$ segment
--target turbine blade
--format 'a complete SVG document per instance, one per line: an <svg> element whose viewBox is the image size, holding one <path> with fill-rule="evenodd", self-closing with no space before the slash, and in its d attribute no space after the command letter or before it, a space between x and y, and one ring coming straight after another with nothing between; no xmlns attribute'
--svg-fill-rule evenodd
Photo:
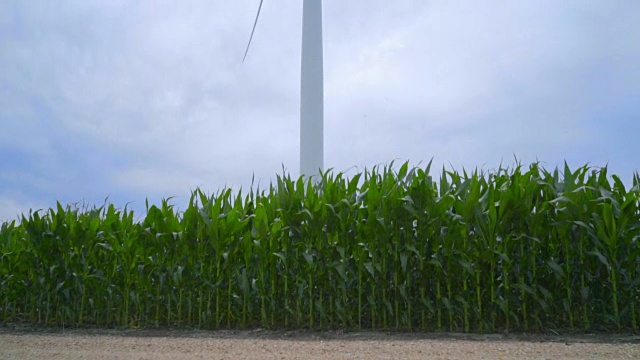
<svg viewBox="0 0 640 360"><path fill-rule="evenodd" d="M258 10L254 23L253 27L248 44L242 62L244 63L245 60L248 53L253 36L255 31L260 13L263 2L263 0L260 0L260 2Z"/></svg>

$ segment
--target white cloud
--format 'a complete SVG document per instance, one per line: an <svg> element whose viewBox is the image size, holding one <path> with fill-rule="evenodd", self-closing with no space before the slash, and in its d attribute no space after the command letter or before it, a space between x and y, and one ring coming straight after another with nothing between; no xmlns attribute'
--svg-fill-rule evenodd
<svg viewBox="0 0 640 360"><path fill-rule="evenodd" d="M240 63L259 2L246 0L230 2L193 1L188 3L111 1L56 4L54 9L35 2L15 2L0 8L0 28L7 36L0 38L0 92L0 158L15 156L16 151L28 159L23 167L5 169L0 185L38 190L52 198L63 192L65 197L101 197L106 193L153 193L181 194L194 187L246 186L254 172L264 185L284 164L292 174L297 174L301 2L266 2L246 63ZM594 125L594 113L617 113L640 88L640 47L632 35L640 32L638 5L592 1L447 2L356 0L324 3L325 73L325 140L326 164L339 170L394 160L426 161L435 156L437 162L468 166L496 163L514 153L523 158L592 160L585 150L597 142L601 128ZM627 156L601 141L599 159ZM607 136L608 142L619 142L621 134ZM30 180L19 186L18 176Z"/></svg>
<svg viewBox="0 0 640 360"><path fill-rule="evenodd" d="M30 210L35 211L41 209L45 209L49 208L32 202L20 202L11 197L0 196L0 223L5 222L5 221L10 222L14 220L20 220L21 215L28 217Z"/></svg>

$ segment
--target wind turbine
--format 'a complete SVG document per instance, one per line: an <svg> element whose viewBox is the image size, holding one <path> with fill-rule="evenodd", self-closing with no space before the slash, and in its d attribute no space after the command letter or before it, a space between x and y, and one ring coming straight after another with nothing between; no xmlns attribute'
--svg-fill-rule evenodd
<svg viewBox="0 0 640 360"><path fill-rule="evenodd" d="M323 152L323 125L324 121L323 108L323 51L322 28L322 0L303 0L302 38L301 55L301 84L300 107L300 174L311 177L319 174L324 169ZM255 31L263 1L261 0L259 6L247 48L244 55L243 62L247 55Z"/></svg>

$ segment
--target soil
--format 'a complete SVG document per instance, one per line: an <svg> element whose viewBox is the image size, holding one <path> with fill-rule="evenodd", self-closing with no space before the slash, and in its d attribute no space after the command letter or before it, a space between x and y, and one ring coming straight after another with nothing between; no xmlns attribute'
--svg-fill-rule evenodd
<svg viewBox="0 0 640 360"><path fill-rule="evenodd" d="M331 332L253 330L247 331L152 330L47 329L22 327L0 327L0 359L332 359L522 359L640 359L640 336L627 334L591 334L515 335L501 334L479 335L444 333Z"/></svg>

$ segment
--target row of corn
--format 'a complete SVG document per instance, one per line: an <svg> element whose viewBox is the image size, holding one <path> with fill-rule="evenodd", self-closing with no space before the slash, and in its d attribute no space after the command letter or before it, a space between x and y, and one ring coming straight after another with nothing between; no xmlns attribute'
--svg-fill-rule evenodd
<svg viewBox="0 0 640 360"><path fill-rule="evenodd" d="M439 181L433 181L427 168L410 168L406 162L394 171L393 165L366 170L350 178L328 171L316 182L282 175L266 190L252 190L245 195L225 189L211 196L195 190L185 211L178 211L167 201L148 207L146 217L135 221L133 211L108 205L86 209L63 206L24 215L19 222L3 222L0 231L0 323L24 322L48 326L234 328L385 329L470 332L572 330L638 330L640 309L640 178L636 173L629 191L616 175L607 176L607 169L582 168L547 171L537 163L489 172L443 171Z"/></svg>

